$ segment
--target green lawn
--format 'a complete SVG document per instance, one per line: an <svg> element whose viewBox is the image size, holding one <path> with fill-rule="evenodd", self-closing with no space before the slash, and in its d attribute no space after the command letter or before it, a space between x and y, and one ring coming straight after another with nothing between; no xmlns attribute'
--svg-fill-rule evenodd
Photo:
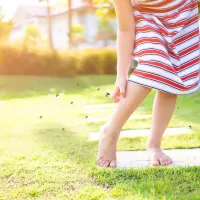
<svg viewBox="0 0 200 200"><path fill-rule="evenodd" d="M196 167L182 168L166 168L162 167L137 170L103 169L96 167L97 142L87 142L87 135L88 131L97 131L102 123L88 123L82 106L86 104L111 103L113 102L105 96L106 92L112 92L115 76L83 76L75 78L36 77L10 76L0 76L0 102L0 121L0 199L5 200L14 199L21 200L25 199L58 200L78 199L89 200L131 199L144 200L155 200L159 199L166 200L170 199L189 200L200 199L200 168ZM171 136L163 137L163 148L167 149L176 148L189 148L200 147L200 93L196 94L179 97L176 110L170 126L192 126L195 133L191 135ZM118 150L140 150L145 149L146 137L143 138L140 137L132 139L120 139L118 146ZM122 129L136 129L150 127L150 120L131 120ZM151 107L155 92L152 92L141 106L145 109L137 109L138 113L151 114ZM86 114L94 117L103 116L101 113ZM104 114L109 116L112 111L108 109ZM64 93L56 98L54 94ZM79 87L76 83L80 83ZM100 91L96 90L100 87Z"/></svg>

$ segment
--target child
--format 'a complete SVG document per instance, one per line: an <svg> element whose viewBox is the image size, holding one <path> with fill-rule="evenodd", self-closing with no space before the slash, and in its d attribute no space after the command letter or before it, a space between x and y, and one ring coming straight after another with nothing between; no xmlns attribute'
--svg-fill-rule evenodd
<svg viewBox="0 0 200 200"><path fill-rule="evenodd" d="M173 113L178 95L184 95L196 92L200 86L200 68L199 57L200 53L199 42L199 30L198 7L197 0L137 0L131 2L131 0L113 0L118 22L117 49L118 58L117 63L117 75L114 90L111 96L113 101L118 102L117 107L112 116L111 120L101 127L101 138L99 139L97 164L102 167L111 167L115 168L117 166L116 149L117 142L121 129L130 116L148 95L152 89L156 89L156 94L153 105L151 133L149 136L146 149L150 157L151 166L167 165L173 163L172 159L162 152L161 147L161 142L162 136L169 123ZM138 61L138 65L129 78L128 75L131 57Z"/></svg>

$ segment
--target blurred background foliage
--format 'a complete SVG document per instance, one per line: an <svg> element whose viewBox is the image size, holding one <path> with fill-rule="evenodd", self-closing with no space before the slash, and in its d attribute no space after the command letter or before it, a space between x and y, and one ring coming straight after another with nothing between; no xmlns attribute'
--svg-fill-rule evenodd
<svg viewBox="0 0 200 200"><path fill-rule="evenodd" d="M82 24L72 24L73 15L70 11L72 8L72 0L60 0L54 7L56 10L65 7L69 9L68 16L67 14L68 20L67 25L69 29L69 33L65 35L70 39L70 45L68 49L62 50L56 49L53 47L52 36L52 21L51 16L52 8L49 3L49 0L37 0L40 1L44 1L48 9L47 16L46 16L48 24L48 35L46 38L42 37L39 27L37 25L27 24L25 28L24 36L13 43L9 43L8 39L14 25L12 20L4 21L5 15L4 10L0 6L0 74L7 74L12 75L16 74L33 75L50 75L71 77L80 74L116 74L116 63L117 61L116 48L109 47L109 40L115 41L117 36L110 19L116 18L112 0L83 0L88 3L88 5L96 8L96 15L99 16L98 25L98 30L95 37L95 42L102 42L102 47L94 49L90 48L80 49L77 48L78 44L87 42L84 36L85 28ZM200 1L198 1L199 7L200 5Z"/></svg>
<svg viewBox="0 0 200 200"><path fill-rule="evenodd" d="M11 20L7 21L4 21L4 17L5 17L4 11L2 7L0 7L0 40L1 44L2 42L7 40L11 31L13 26L13 22Z"/></svg>
<svg viewBox="0 0 200 200"><path fill-rule="evenodd" d="M96 14L103 17L115 17L115 12L114 7L112 1L113 0L93 0L93 3L100 6L99 7L97 10Z"/></svg>
<svg viewBox="0 0 200 200"><path fill-rule="evenodd" d="M0 74L13 75L42 75L72 77L82 74L116 74L116 51L110 48L94 49L86 49L82 50L72 49L62 52L49 50L41 48L36 47L32 48L23 48L17 45L13 46L0 45Z"/></svg>

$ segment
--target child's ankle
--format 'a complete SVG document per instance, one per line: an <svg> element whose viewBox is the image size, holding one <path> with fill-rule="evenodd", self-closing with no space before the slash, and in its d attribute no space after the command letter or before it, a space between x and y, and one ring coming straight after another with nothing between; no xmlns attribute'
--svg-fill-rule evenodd
<svg viewBox="0 0 200 200"><path fill-rule="evenodd" d="M102 129L104 133L104 137L106 137L108 139L112 139L113 140L117 139L118 135L118 132L115 131L110 125L111 124L106 123L108 124L105 124L103 125L101 131Z"/></svg>
<svg viewBox="0 0 200 200"><path fill-rule="evenodd" d="M152 145L147 145L146 150L149 151L160 151L161 150L161 146L159 145L154 145L150 144Z"/></svg>

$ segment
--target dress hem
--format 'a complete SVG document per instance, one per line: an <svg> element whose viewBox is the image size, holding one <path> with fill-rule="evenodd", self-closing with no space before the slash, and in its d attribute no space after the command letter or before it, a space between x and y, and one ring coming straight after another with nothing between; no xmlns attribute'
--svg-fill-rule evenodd
<svg viewBox="0 0 200 200"><path fill-rule="evenodd" d="M151 85L143 84L145 83L140 83L139 81L133 80L130 78L127 80L143 86L148 88L160 91L173 95L177 95L181 96L186 95L193 94L199 91L197 90L200 90L200 83L198 86L196 90L191 92L181 93L183 94L179 93L175 93L164 90L161 89Z"/></svg>

